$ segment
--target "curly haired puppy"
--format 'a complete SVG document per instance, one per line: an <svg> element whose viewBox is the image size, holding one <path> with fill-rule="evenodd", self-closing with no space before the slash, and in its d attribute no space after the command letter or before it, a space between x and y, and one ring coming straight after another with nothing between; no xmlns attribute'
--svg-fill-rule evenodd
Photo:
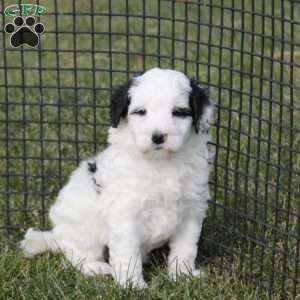
<svg viewBox="0 0 300 300"><path fill-rule="evenodd" d="M121 285L125 287L129 280L135 287L142 288L146 286L142 273L142 265L150 251L168 243L170 250L168 261L168 272L173 279L180 273L200 274L199 270L195 269L195 260L197 253L197 245L208 204L209 194L208 180L209 172L207 143L209 139L208 132L213 107L204 90L182 73L172 70L154 68L122 85L114 92L111 103L111 117L112 125L109 130L108 147L94 157L81 162L79 167L73 172L68 182L60 191L56 201L50 209L50 217L53 227L50 231L28 230L21 246L27 256L32 256L45 251L61 251L84 275L109 274ZM109 250L109 264L104 259L104 250L107 246Z"/></svg>

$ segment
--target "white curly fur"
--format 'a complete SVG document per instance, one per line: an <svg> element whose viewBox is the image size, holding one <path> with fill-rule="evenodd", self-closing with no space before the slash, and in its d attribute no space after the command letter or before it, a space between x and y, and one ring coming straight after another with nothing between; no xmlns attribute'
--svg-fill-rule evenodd
<svg viewBox="0 0 300 300"><path fill-rule="evenodd" d="M134 79L129 91L130 101L127 118L121 120L118 128L110 128L108 140L110 144L106 149L93 158L83 161L72 174L69 181L61 190L56 201L50 210L50 219L54 229L45 232L29 229L20 245L28 257L49 250L63 252L73 265L87 275L100 274L111 274L120 285L126 286L128 278L134 286L142 288L146 286L142 274L142 265L150 251L168 242L170 249L168 268L170 276L176 279L176 274L182 272L198 275L200 271L195 269L195 260L197 253L197 245L206 211L209 197L208 179L209 173L209 155L207 144L209 138L207 131L212 112L212 105L208 105L202 115L199 126L208 127L196 134L192 124L192 117L176 117L171 114L175 107L189 108L190 80L182 73L170 70L163 70L155 68ZM153 132L161 132L167 138L162 145L155 145L151 140ZM103 254L106 245L109 249L110 263L105 262ZM146 109L145 116L132 113L138 109ZM96 165L97 170L91 171L89 164Z"/></svg>

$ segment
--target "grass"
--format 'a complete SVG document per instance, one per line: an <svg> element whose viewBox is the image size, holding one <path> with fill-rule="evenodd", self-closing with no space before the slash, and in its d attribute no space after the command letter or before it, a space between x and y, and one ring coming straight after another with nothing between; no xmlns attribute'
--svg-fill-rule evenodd
<svg viewBox="0 0 300 300"><path fill-rule="evenodd" d="M117 0L111 1L111 9L116 15L109 19L108 14L108 1L94 1L94 36L88 33L92 32L91 5L85 1L75 1L75 11L82 13L73 18L73 1L68 0L56 3L60 14L57 18L50 13L55 11L55 1L40 1L49 13L41 18L47 30L41 39L41 52L26 48L22 51L10 48L8 35L3 33L3 45L7 48L0 55L0 239L2 244L0 256L0 296L4 299L63 298L144 299L265 299L265 289L272 289L274 299L299 293L299 283L296 289L295 279L299 278L299 225L300 151L299 127L300 111L299 24L294 24L294 32L286 21L283 28L279 19L284 15L287 19L293 12L294 20L300 20L300 5L276 0L273 9L270 2L252 1L257 15L249 13L252 9L250 1L224 1L225 10L219 8L220 1L201 1L200 19L201 27L197 26L198 18L197 5L183 1L148 1L145 9L142 1L128 0L129 17L121 16L126 10L126 1ZM146 291L121 291L108 279L83 279L60 257L45 255L32 261L25 260L14 246L29 225L46 229L48 225L46 210L53 202L56 194L80 159L91 155L103 147L106 137L110 88L124 81L132 74L156 66L174 68L182 71L211 87L211 94L218 106L212 133L212 147L217 143L211 186L213 199L205 225L200 250L201 263L208 269L208 278L204 280L181 279L177 284L168 281L163 270L150 266L150 289ZM0 27L12 19L0 19ZM187 26L183 21L187 13L190 22ZM144 9L147 15L144 21L140 16ZM154 18L159 12L161 17L160 23ZM12 3L6 0L1 3L4 7ZM233 13L229 8L233 2L236 9ZM7 246L7 235L14 243ZM295 45L292 53L291 42L292 37ZM263 19L261 12L270 16ZM108 36L109 27L114 34ZM173 14L178 21L172 22ZM131 34L126 37L127 28ZM74 40L73 29L77 34Z"/></svg>
<svg viewBox="0 0 300 300"><path fill-rule="evenodd" d="M119 288L110 278L101 277L89 278L84 277L70 266L68 262L62 257L46 254L32 261L25 259L19 252L10 250L8 247L4 247L1 252L0 263L0 286L1 288L0 299L28 299L32 300L37 299L41 300L60 299L102 299L106 300L111 299L143 299L147 300L154 299L172 299L176 300L195 299L218 299L222 300L259 299L268 299L268 292L256 286L246 284L236 277L225 272L222 275L218 274L212 269L208 278L202 279L192 278L188 276L181 277L177 282L171 281L168 277L165 269L153 263L148 269L148 274L150 286L147 290L137 290L130 288L123 290ZM271 299L280 299L280 296L275 296Z"/></svg>

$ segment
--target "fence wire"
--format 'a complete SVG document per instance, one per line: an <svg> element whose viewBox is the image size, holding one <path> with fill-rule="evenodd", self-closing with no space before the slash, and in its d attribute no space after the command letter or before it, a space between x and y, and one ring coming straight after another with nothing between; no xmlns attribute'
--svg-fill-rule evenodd
<svg viewBox="0 0 300 300"><path fill-rule="evenodd" d="M58 192L80 160L95 153L104 147L109 123L109 99L113 88L136 73L155 67L179 69L210 88L212 96L217 105L211 147L216 149L211 180L212 198L201 241L200 261L220 269L229 268L239 276L273 291L281 291L283 298L299 294L300 244L300 17L300 2L279 0L265 1L255 0L171 1L163 0L145 1L139 0L39 1L46 9L46 14L36 17L36 22L44 23L45 33L38 34L40 42L37 48L22 46L15 48L10 45L10 35L3 30L5 24L13 22L13 17L4 15L4 8L17 2L2 0L0 27L2 31L0 58L0 234L6 238L19 238L29 226L48 228L47 211Z"/></svg>

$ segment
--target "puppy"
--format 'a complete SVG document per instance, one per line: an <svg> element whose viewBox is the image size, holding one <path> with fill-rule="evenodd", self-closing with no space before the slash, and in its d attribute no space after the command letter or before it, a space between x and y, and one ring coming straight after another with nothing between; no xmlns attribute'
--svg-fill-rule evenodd
<svg viewBox="0 0 300 300"><path fill-rule="evenodd" d="M61 251L77 269L86 275L109 274L124 288L128 282L139 288L146 287L142 272L142 265L150 251L168 243L170 248L168 260L168 271L171 277L175 279L177 274L184 273L199 275L200 271L195 268L195 260L197 253L197 245L208 204L209 194L208 178L209 174L208 130L213 110L213 106L204 90L182 73L172 70L154 68L122 85L114 92L111 102L111 126L108 139L109 146L94 157L81 162L79 167L73 172L68 182L60 191L56 201L50 209L51 231L28 230L21 246L27 256L33 256L44 251ZM104 250L107 246L109 250L109 264L104 261Z"/></svg>

